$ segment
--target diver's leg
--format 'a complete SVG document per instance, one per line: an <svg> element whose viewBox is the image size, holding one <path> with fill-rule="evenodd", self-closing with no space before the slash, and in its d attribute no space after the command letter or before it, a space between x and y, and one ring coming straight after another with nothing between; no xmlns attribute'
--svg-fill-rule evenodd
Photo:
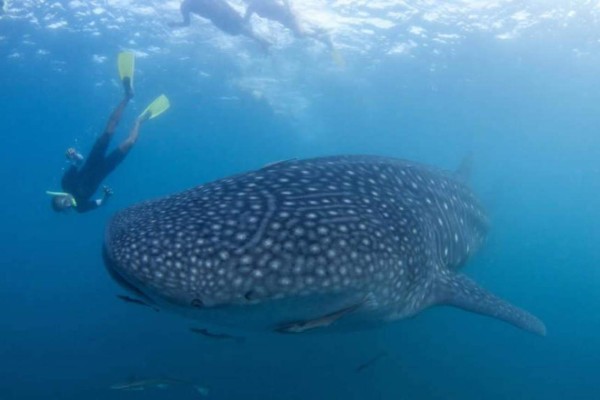
<svg viewBox="0 0 600 400"><path fill-rule="evenodd" d="M139 136L139 130L142 122L144 122L144 119L137 118L131 130L129 136L119 145L118 150L126 155L136 142Z"/></svg>
<svg viewBox="0 0 600 400"><path fill-rule="evenodd" d="M131 147L128 150L124 151L120 147L111 151L108 156L104 159L103 163L102 174L102 181L109 175L113 172L116 167L125 159Z"/></svg>
<svg viewBox="0 0 600 400"><path fill-rule="evenodd" d="M125 97L116 108L111 115L103 133L96 141L90 153L87 158L84 168L101 161L105 154L111 139L122 116L124 110L130 99L129 97Z"/></svg>
<svg viewBox="0 0 600 400"><path fill-rule="evenodd" d="M99 176L97 176L97 182L100 183L125 159L129 152L136 142L139 136L139 131L141 123L145 120L137 118L129 136L115 149L106 157L102 160L102 166L99 170Z"/></svg>
<svg viewBox="0 0 600 400"><path fill-rule="evenodd" d="M105 133L112 137L120 120L122 116L124 110L128 103L131 98L130 96L125 96L111 115L105 129Z"/></svg>

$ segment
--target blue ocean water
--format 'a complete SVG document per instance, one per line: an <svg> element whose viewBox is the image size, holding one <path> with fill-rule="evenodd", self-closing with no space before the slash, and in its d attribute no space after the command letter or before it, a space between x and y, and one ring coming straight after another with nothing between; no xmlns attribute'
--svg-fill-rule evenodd
<svg viewBox="0 0 600 400"><path fill-rule="evenodd" d="M285 28L257 18L252 21L274 45L266 56L248 38L227 36L199 17L186 30L170 31L166 22L179 18L177 1L11 1L0 19L1 111L0 178L4 185L0 202L2 256L0 262L0 399L193 399L199 396L190 386L127 392L110 389L112 385L136 379L180 378L210 388L210 398L313 399L600 399L597 371L600 364L599 228L600 78L599 8L593 2L469 1L460 2L316 0L294 3L307 25L327 28L341 57L337 62L320 42L293 38ZM124 292L108 276L100 257L105 224L116 211L143 200L158 197L279 160L337 154L376 154L409 159L453 170L469 152L474 158L472 185L491 217L491 230L486 244L464 271L487 288L545 320L548 336L537 337L500 322L447 307L435 307L411 319L392 323L382 329L343 334L254 337L242 344L213 340L189 333L188 327L202 324L121 302L115 296ZM135 99L127 109L115 141L124 139L135 117L161 92L171 98L171 110L143 126L141 138L127 159L105 182L116 192L108 205L92 213L59 215L51 211L45 190L59 190L66 148L73 145L87 152L122 95L115 58L123 50L136 51ZM359 374L355 368L383 351L388 355ZM230 1L243 12L243 1Z"/></svg>

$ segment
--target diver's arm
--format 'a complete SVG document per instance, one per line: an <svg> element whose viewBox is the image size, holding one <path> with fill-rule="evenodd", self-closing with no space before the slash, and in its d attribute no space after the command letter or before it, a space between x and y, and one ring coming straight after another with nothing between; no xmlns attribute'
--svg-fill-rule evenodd
<svg viewBox="0 0 600 400"><path fill-rule="evenodd" d="M103 186L103 197L93 200L88 200L84 202L79 202L76 208L77 212L82 213L88 212L96 209L106 204L108 200L112 195L113 193L112 189L107 186Z"/></svg>
<svg viewBox="0 0 600 400"><path fill-rule="evenodd" d="M79 213L83 213L88 212L105 205L110 197L112 196L113 192L108 186L104 186L103 191L103 197L93 200L88 200L84 202L77 205L76 209Z"/></svg>
<svg viewBox="0 0 600 400"><path fill-rule="evenodd" d="M99 207L104 203L104 199L97 199L95 200L88 200L83 202L79 201L75 210L79 213L85 213L94 210Z"/></svg>

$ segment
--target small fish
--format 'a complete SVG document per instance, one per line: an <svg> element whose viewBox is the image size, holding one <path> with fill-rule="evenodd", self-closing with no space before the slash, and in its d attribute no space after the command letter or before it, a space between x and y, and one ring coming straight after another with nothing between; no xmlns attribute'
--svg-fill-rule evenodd
<svg viewBox="0 0 600 400"><path fill-rule="evenodd" d="M117 297L127 303L129 303L147 307L152 309L157 312L159 311L158 307L138 299L125 295L117 295Z"/></svg>
<svg viewBox="0 0 600 400"><path fill-rule="evenodd" d="M173 386L191 386L202 396L208 396L209 392L208 388L200 386L188 381L176 379L164 378L157 379L152 379L132 380L126 383L114 384L109 389L127 391L142 391L148 389L167 389Z"/></svg>
<svg viewBox="0 0 600 400"><path fill-rule="evenodd" d="M315 319L285 323L275 328L275 331L282 333L300 333L318 328L329 326L344 316L357 310L364 304L364 300L358 303Z"/></svg>
<svg viewBox="0 0 600 400"><path fill-rule="evenodd" d="M356 367L355 372L359 373L369 368L388 355L388 353L384 351L382 351L375 356L371 358L365 362Z"/></svg>
<svg viewBox="0 0 600 400"><path fill-rule="evenodd" d="M204 328L190 328L190 331L197 334L214 339L221 340L233 340L239 343L245 342L245 338L231 335L222 333L218 333L212 332Z"/></svg>

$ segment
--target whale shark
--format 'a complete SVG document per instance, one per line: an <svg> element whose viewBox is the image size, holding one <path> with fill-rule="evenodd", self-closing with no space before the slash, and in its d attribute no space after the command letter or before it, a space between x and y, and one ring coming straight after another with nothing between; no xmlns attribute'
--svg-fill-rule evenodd
<svg viewBox="0 0 600 400"><path fill-rule="evenodd" d="M189 315L212 324L250 330L254 329L288 333L334 329L358 329L411 317L433 306L447 305L498 319L535 334L545 335L547 329L541 320L484 289L459 271L484 243L490 225L485 211L469 187L462 167L456 174L410 161L386 157L353 155L282 161L256 170L201 185L180 193L134 205L115 214L107 225L103 250L105 264L113 279L139 297L160 307Z"/></svg>

